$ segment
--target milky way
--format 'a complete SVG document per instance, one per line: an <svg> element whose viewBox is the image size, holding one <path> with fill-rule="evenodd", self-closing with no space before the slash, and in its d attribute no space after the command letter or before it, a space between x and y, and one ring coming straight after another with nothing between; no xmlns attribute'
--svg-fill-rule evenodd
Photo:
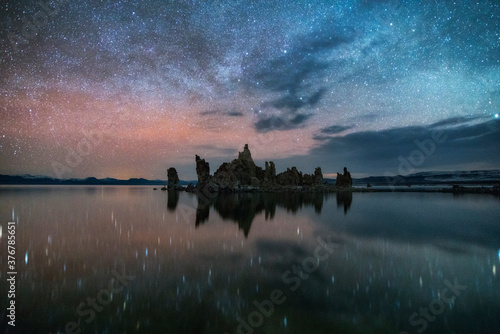
<svg viewBox="0 0 500 334"><path fill-rule="evenodd" d="M348 165L354 175L398 173L398 157L409 157L418 147L416 143L431 139L433 131L441 131L446 141L434 142L435 148L414 166L416 171L430 170L487 169L500 167L500 119L500 4L496 1L221 1L6 1L1 4L0 37L0 173L48 175L55 177L140 177L165 179L167 167L176 166L182 179L195 179L194 154L208 159L214 170L220 162L230 160L248 143L255 161L275 160L278 171L294 164L308 174L320 165L325 174L332 174Z"/></svg>

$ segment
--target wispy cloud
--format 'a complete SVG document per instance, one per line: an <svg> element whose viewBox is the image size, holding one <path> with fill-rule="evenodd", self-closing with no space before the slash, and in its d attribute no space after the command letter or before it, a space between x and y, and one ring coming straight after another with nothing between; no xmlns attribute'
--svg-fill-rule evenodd
<svg viewBox="0 0 500 334"><path fill-rule="evenodd" d="M244 116L244 113L241 112L236 110L208 110L200 112L200 115L204 116L215 115L225 116L234 117L240 117Z"/></svg>
<svg viewBox="0 0 500 334"><path fill-rule="evenodd" d="M255 127L258 131L281 130L289 130L301 125L312 116L310 111L306 112L305 109L311 109L321 101L327 90L322 79L326 72L331 66L330 62L324 60L323 55L344 44L352 42L353 36L342 35L337 29L330 27L331 29L321 29L305 36L297 37L294 44L283 52L280 56L266 60L259 69L252 74L250 82L252 89L263 90L269 94L278 96L262 103L259 107L266 113L255 123ZM278 113L272 116L264 115L269 111Z"/></svg>

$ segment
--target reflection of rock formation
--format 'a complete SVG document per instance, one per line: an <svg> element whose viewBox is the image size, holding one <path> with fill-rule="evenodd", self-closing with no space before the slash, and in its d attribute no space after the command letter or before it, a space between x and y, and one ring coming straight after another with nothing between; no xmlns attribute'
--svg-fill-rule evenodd
<svg viewBox="0 0 500 334"><path fill-rule="evenodd" d="M240 194L226 194L218 196L215 201L214 206L215 209L224 220L228 219L238 223L239 229L243 230L245 237L247 237L249 233L251 225L256 215L265 209L267 218L268 214L268 211L262 198L262 196L253 196L252 194L242 193Z"/></svg>
<svg viewBox="0 0 500 334"><path fill-rule="evenodd" d="M276 205L272 200L268 201L264 199L265 194L252 194L248 193L226 194L222 193L213 199L207 199L202 195L198 195L198 204L196 212L196 219L195 226L198 226L209 219L210 206L214 208L224 220L231 220L238 223L239 228L243 230L245 237L247 237L252 223L256 215L264 210L265 211L266 221L269 217L271 220L274 216Z"/></svg>
<svg viewBox="0 0 500 334"><path fill-rule="evenodd" d="M175 211L179 201L179 192L172 189L169 189L168 192L167 209L170 211Z"/></svg>
<svg viewBox="0 0 500 334"><path fill-rule="evenodd" d="M344 214L347 214L352 202L352 192L348 191L341 191L336 193L337 207L344 207Z"/></svg>
<svg viewBox="0 0 500 334"><path fill-rule="evenodd" d="M237 223L239 228L243 230L245 237L249 235L250 228L255 216L263 212L266 220L274 218L277 207L281 207L294 214L304 207L313 206L316 213L321 213L324 200L330 194L316 193L231 193L220 193L216 196L209 198L197 191L198 202L196 212L196 216L195 227L208 221L211 206L225 220L231 220Z"/></svg>
<svg viewBox="0 0 500 334"><path fill-rule="evenodd" d="M198 202L196 211L196 215L195 226L197 227L201 224L208 220L209 216L210 208L211 205L213 205L213 201L201 196L198 196Z"/></svg>
<svg viewBox="0 0 500 334"><path fill-rule="evenodd" d="M316 213L321 213L323 205L324 199L327 198L328 194L310 193L300 193L290 193L270 194L275 198L276 204L283 207L290 212L295 213L304 207L310 206L314 207Z"/></svg>
<svg viewBox="0 0 500 334"><path fill-rule="evenodd" d="M351 176L346 167L344 167L344 174L340 173L337 173L336 185L339 187L344 188L348 188L352 187L352 180Z"/></svg>

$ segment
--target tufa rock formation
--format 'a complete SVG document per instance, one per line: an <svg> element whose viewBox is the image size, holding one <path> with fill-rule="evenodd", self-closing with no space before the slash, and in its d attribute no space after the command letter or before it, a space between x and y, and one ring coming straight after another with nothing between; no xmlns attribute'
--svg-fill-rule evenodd
<svg viewBox="0 0 500 334"><path fill-rule="evenodd" d="M269 164L266 160L265 164L264 177L264 184L273 185L276 183L276 170L275 165L273 161L270 161Z"/></svg>
<svg viewBox="0 0 500 334"><path fill-rule="evenodd" d="M238 157L229 163L223 163L214 174L213 181L221 190L234 191L243 188L249 189L260 187L264 177L264 172L261 167L256 166L253 160L247 143L242 152L239 152Z"/></svg>
<svg viewBox="0 0 500 334"><path fill-rule="evenodd" d="M310 187L314 187L319 186L323 184L323 175L320 167L317 167L313 175L305 174L303 175L301 184L304 186Z"/></svg>
<svg viewBox="0 0 500 334"><path fill-rule="evenodd" d="M167 188L170 189L177 189L181 188L180 181L177 172L175 168L172 167L167 170L168 184Z"/></svg>
<svg viewBox="0 0 500 334"><path fill-rule="evenodd" d="M279 185L286 186L297 186L301 185L303 177L301 172L300 174L296 168L297 167L292 167L292 169L288 168L287 169L286 171L281 173L277 175L277 182Z"/></svg>
<svg viewBox="0 0 500 334"><path fill-rule="evenodd" d="M208 188L212 191L222 191L227 192L260 190L271 191L282 190L286 188L299 189L305 189L326 190L323 179L321 168L317 167L313 175L303 174L294 167L280 174L276 174L276 168L274 162L265 162L265 170L255 164L247 144L244 145L243 151L238 153L238 158L222 164L211 177L209 164L203 159L196 155L196 169L198 177L198 183L196 187L198 190ZM193 189L188 189L188 191L193 191Z"/></svg>
<svg viewBox="0 0 500 334"><path fill-rule="evenodd" d="M323 184L323 176L322 171L320 167L317 167L315 170L314 176L313 180L315 185L318 185Z"/></svg>
<svg viewBox="0 0 500 334"><path fill-rule="evenodd" d="M337 178L336 185L329 184L324 180L321 168L317 167L313 174L304 174L298 171L296 167L288 168L283 173L276 174L276 168L274 162L266 160L264 169L256 165L247 144L245 144L242 152L239 152L238 157L230 162L226 162L221 165L213 175L210 175L210 168L209 163L202 159L197 154L195 157L198 182L196 186L189 184L185 189L180 186L176 190L185 190L189 192L201 193L212 196L220 192L261 191L269 192L290 191L325 192L352 187L352 179L349 172L344 167L344 174L338 173ZM178 178L174 168L169 169L169 184L178 184Z"/></svg>
<svg viewBox="0 0 500 334"><path fill-rule="evenodd" d="M197 155L195 157L196 165L196 169L198 180L198 184L199 186L203 186L209 182L211 178L210 174L210 170L209 163L202 159Z"/></svg>
<svg viewBox="0 0 500 334"><path fill-rule="evenodd" d="M336 186L342 188L348 188L352 187L352 180L351 176L346 167L344 167L344 174L340 173L337 173Z"/></svg>

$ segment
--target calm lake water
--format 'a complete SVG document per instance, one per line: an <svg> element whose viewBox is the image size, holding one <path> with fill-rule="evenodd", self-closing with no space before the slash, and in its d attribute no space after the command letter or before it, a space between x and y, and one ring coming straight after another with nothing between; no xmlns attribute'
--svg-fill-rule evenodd
<svg viewBox="0 0 500 334"><path fill-rule="evenodd" d="M427 193L279 194L233 194L210 199L192 194L153 191L152 187L2 186L0 190L1 253L0 292L2 327L6 323L7 289L7 222L16 221L17 252L16 325L17 333L115 333L466 333L500 333L500 199L494 196Z"/></svg>

